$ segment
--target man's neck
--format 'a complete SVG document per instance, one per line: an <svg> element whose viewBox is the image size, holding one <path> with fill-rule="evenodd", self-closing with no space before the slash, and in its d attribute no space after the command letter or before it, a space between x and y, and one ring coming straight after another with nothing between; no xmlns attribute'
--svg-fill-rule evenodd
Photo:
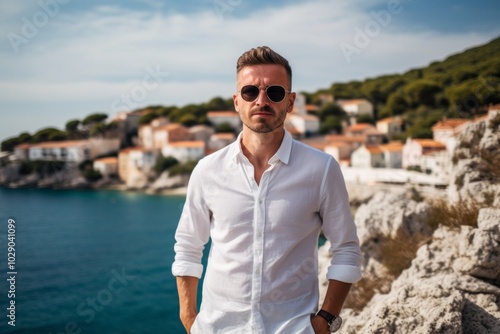
<svg viewBox="0 0 500 334"><path fill-rule="evenodd" d="M278 150L282 142L284 135L284 129L281 127L269 133L256 133L245 127L243 130L241 145L243 153L256 168L267 168L267 164L269 160Z"/></svg>

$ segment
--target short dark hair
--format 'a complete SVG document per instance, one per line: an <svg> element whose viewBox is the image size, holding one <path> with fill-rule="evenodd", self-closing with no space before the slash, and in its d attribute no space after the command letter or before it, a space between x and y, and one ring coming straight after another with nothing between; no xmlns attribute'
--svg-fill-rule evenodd
<svg viewBox="0 0 500 334"><path fill-rule="evenodd" d="M287 73L291 89L292 77L292 70L287 60L279 54L267 46L259 46L243 53L238 59L236 69L237 74L245 67L254 65L273 64L280 65L284 67Z"/></svg>

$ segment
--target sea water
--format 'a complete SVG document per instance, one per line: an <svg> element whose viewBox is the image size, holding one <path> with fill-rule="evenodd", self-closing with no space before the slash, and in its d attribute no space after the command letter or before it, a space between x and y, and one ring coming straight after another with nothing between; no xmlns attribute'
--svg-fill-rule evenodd
<svg viewBox="0 0 500 334"><path fill-rule="evenodd" d="M178 299L174 277L170 274L173 257L174 234L185 198L181 196L160 196L114 191L16 189L0 189L0 333L97 333L116 334L135 333L185 333L179 319ZM9 235L15 244L15 257L8 249ZM8 229L9 219L12 224L14 229Z"/></svg>

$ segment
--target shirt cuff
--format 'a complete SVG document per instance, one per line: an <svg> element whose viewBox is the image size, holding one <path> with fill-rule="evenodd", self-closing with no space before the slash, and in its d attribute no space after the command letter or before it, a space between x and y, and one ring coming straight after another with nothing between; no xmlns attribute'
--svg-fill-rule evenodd
<svg viewBox="0 0 500 334"><path fill-rule="evenodd" d="M201 278L203 270L203 266L202 264L198 264L186 262L182 262L176 261L172 264L172 274L175 276L190 276L194 277Z"/></svg>
<svg viewBox="0 0 500 334"><path fill-rule="evenodd" d="M328 280L335 280L347 283L354 283L358 281L362 278L362 274L360 268L356 266L346 265L330 265L328 269L327 276Z"/></svg>

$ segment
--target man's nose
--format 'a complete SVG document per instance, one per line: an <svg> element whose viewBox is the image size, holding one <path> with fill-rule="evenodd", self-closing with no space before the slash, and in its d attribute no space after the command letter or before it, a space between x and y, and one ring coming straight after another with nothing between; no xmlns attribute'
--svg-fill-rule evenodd
<svg viewBox="0 0 500 334"><path fill-rule="evenodd" d="M268 96L267 97L266 87L261 87L263 88L259 88L259 95L257 96L256 103L258 105L269 105L270 102Z"/></svg>

